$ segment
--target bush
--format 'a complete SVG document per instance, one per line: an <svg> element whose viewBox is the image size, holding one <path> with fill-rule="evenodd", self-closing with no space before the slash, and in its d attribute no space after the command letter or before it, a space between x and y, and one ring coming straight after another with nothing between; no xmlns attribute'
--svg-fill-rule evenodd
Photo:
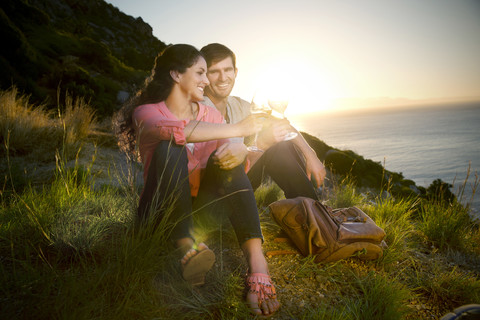
<svg viewBox="0 0 480 320"><path fill-rule="evenodd" d="M417 228L421 231L428 241L438 248L444 250L448 248L462 250L469 246L475 231L474 227L467 209L459 204L445 206L444 202L429 202L423 201L420 207L420 220Z"/></svg>
<svg viewBox="0 0 480 320"><path fill-rule="evenodd" d="M427 197L431 200L442 203L449 204L453 203L456 199L456 197L450 190L452 187L452 185L443 181L440 179L435 179L427 189L426 192Z"/></svg>
<svg viewBox="0 0 480 320"><path fill-rule="evenodd" d="M326 155L325 162L326 166L332 169L332 171L338 174L345 175L351 172L352 168L355 163L355 159L349 155L341 151L331 151Z"/></svg>

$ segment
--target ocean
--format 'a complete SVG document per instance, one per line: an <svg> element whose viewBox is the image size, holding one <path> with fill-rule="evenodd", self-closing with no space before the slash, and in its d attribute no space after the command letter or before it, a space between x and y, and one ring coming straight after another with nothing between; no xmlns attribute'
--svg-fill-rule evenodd
<svg viewBox="0 0 480 320"><path fill-rule="evenodd" d="M473 102L444 105L408 107L332 113L314 113L288 116L290 121L297 129L315 136L331 146L343 150L351 150L364 157L384 164L387 170L400 173L407 179L413 180L417 185L427 187L437 178L453 185L451 191L458 195L459 186L463 184L470 170L470 175L467 181L467 187L462 202L471 204L473 215L480 218L480 189L472 197L475 174L480 172L480 102Z"/></svg>

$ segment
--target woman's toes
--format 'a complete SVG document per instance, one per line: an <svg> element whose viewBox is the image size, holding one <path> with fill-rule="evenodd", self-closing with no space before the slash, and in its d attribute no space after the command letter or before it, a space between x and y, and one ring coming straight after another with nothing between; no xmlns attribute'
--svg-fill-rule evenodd
<svg viewBox="0 0 480 320"><path fill-rule="evenodd" d="M191 258L197 254L197 252L196 250L192 248L193 249L188 250L185 254L181 260L182 265L185 265Z"/></svg>
<svg viewBox="0 0 480 320"><path fill-rule="evenodd" d="M275 312L279 309L280 305L280 304L277 299L269 299L268 302L268 306L271 314Z"/></svg>
<svg viewBox="0 0 480 320"><path fill-rule="evenodd" d="M270 308L269 302L270 301L266 300L264 301L263 301L261 305L261 309L264 315L268 315L272 312L273 312Z"/></svg>
<svg viewBox="0 0 480 320"><path fill-rule="evenodd" d="M267 299L268 310L269 308L269 313L275 313L277 309L276 306L275 300L271 299L269 299L268 301Z"/></svg>
<svg viewBox="0 0 480 320"><path fill-rule="evenodd" d="M259 307L258 303L258 299L256 294L248 292L246 299L247 300L247 304L251 312L257 315L262 315L263 313L262 309Z"/></svg>
<svg viewBox="0 0 480 320"><path fill-rule="evenodd" d="M208 247L205 243L201 242L203 243L198 244L197 249L198 247L198 251L201 251L209 248Z"/></svg>

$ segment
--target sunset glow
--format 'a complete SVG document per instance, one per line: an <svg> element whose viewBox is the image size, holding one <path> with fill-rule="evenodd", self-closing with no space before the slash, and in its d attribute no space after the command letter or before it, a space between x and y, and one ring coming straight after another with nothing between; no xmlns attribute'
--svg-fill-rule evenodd
<svg viewBox="0 0 480 320"><path fill-rule="evenodd" d="M343 1L311 0L288 1L278 0L229 2L210 0L200 4L191 0L167 3L162 1L144 0L133 2L129 0L107 0L128 15L141 18L151 25L155 36L166 43L188 43L200 48L207 44L215 42L222 43L234 51L237 57L238 76L232 94L248 100L260 86L270 86L275 80L287 85L292 97L287 112L291 114L322 110L331 111L339 98L347 102L343 108L371 107L371 102L380 106L386 105L390 102L403 101L469 99L480 99L480 43L477 38L480 33L480 5L479 1L414 0L394 1L372 0L367 1L347 0Z"/></svg>
<svg viewBox="0 0 480 320"><path fill-rule="evenodd" d="M343 96L341 88L335 86L333 79L328 77L328 75L315 69L315 64L310 61L300 61L290 58L276 58L264 65L258 65L251 77L252 80L251 85L254 91L260 90L268 95L270 99L277 98L284 98L289 100L289 105L286 114L295 114L316 111L326 110L331 106L333 99Z"/></svg>

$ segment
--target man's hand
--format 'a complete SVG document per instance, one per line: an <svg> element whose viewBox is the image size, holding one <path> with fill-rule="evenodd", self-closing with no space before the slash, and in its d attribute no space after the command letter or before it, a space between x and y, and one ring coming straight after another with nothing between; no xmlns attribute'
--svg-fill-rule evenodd
<svg viewBox="0 0 480 320"><path fill-rule="evenodd" d="M248 153L247 147L242 143L234 143L230 142L224 144L218 148L214 156L215 163L219 165L221 169L228 170L232 169L244 162L245 159Z"/></svg>
<svg viewBox="0 0 480 320"><path fill-rule="evenodd" d="M326 174L326 170L322 162L315 155L313 156L306 157L306 173L310 181L313 177L317 185L316 186L317 188L321 186L323 184Z"/></svg>
<svg viewBox="0 0 480 320"><path fill-rule="evenodd" d="M276 119L272 117L265 120L263 130L258 134L257 143L260 147L260 148L265 150L279 142L283 141L288 132L292 129L290 124L287 119Z"/></svg>

